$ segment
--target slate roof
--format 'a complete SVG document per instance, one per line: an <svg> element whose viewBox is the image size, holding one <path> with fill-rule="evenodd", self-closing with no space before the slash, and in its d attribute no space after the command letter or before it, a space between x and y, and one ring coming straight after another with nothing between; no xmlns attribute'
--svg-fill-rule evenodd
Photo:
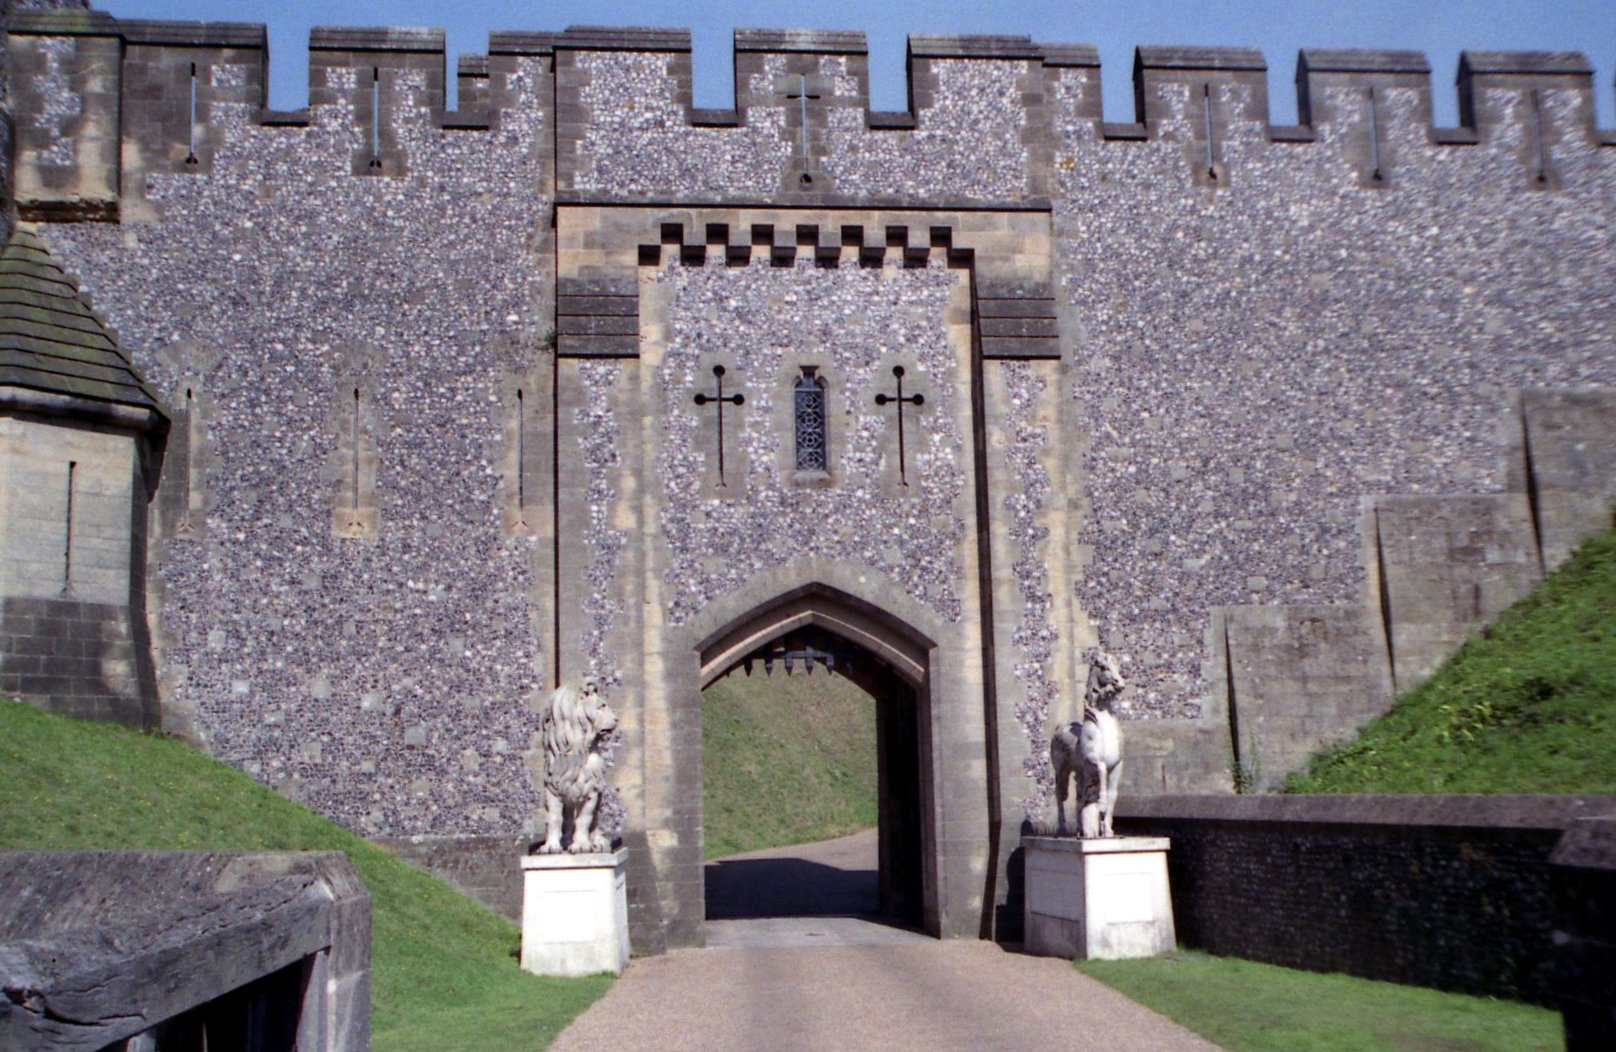
<svg viewBox="0 0 1616 1052"><path fill-rule="evenodd" d="M17 228L0 254L0 386L18 387L59 395L149 409L166 419L166 410L76 285L32 232Z"/></svg>

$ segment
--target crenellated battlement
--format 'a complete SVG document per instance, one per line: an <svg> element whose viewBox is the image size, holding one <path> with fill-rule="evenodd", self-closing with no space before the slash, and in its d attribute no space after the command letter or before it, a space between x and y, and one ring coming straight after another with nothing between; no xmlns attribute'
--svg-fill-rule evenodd
<svg viewBox="0 0 1616 1052"><path fill-rule="evenodd" d="M1303 50L1296 65L1299 124L1272 123L1265 60L1256 49L1141 46L1134 55L1134 121L1105 121L1097 51L1089 45L1048 45L1020 36L910 36L907 56L908 108L891 113L870 108L867 38L857 31L741 29L734 33L735 104L722 110L694 106L690 34L684 30L575 26L560 32L494 32L487 53L458 57L459 110L446 110L447 58L441 29L315 27L309 38L309 107L286 113L267 108L268 37L262 24L123 20L97 11L16 12L10 26L19 205L25 215L110 218L139 205L148 173L209 174L218 147L234 135L346 125L353 141L345 165L353 177L408 175L412 135L497 131L512 107L539 104L554 132L555 189L561 194L618 199L714 201L787 198L811 207L865 202L908 204L937 192L920 184L949 179L951 199L998 202L1052 197L1060 169L1115 144L1168 143L1179 147L1194 184L1216 189L1238 181L1230 150L1317 148L1345 153L1362 189L1391 189L1410 149L1437 151L1499 140L1514 142L1526 190L1560 188L1564 155L1616 144L1616 134L1595 128L1592 68L1577 52L1464 52L1457 74L1460 127L1434 126L1429 62L1417 51ZM510 90L524 69L548 82L538 95Z"/></svg>

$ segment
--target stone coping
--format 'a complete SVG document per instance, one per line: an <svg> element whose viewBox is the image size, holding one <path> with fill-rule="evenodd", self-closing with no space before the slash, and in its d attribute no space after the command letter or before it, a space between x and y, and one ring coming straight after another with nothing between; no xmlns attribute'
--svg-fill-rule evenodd
<svg viewBox="0 0 1616 1052"><path fill-rule="evenodd" d="M913 34L908 37L908 53L911 57L1023 59L1034 60L1043 58L1045 49L1026 36L1008 35L939 35Z"/></svg>
<svg viewBox="0 0 1616 1052"><path fill-rule="evenodd" d="M377 50L436 53L445 51L445 33L443 29L414 27L354 28L331 26L315 26L310 30L309 50Z"/></svg>
<svg viewBox="0 0 1616 1052"><path fill-rule="evenodd" d="M1494 829L1553 832L1568 829L1580 818L1616 816L1616 795L1559 796L1553 795L1273 795L1172 795L1126 798L1118 803L1117 817L1122 820L1147 819L1316 825Z"/></svg>
<svg viewBox="0 0 1616 1052"><path fill-rule="evenodd" d="M1431 68L1425 53L1419 51L1380 49L1303 49L1298 52L1297 75L1300 79L1308 73L1341 73L1430 74Z"/></svg>
<svg viewBox="0 0 1616 1052"><path fill-rule="evenodd" d="M1593 70L1587 58L1581 52L1563 51L1467 51L1460 54L1460 76L1467 74L1591 75Z"/></svg>
<svg viewBox="0 0 1616 1052"><path fill-rule="evenodd" d="M1136 48L1135 69L1165 69L1224 71L1266 71L1267 65L1260 49L1235 47L1143 46Z"/></svg>
<svg viewBox="0 0 1616 1052"><path fill-rule="evenodd" d="M545 855L531 854L522 857L521 866L524 871L615 868L625 865L629 852L626 848L620 848L615 851L579 854L566 853Z"/></svg>
<svg viewBox="0 0 1616 1052"><path fill-rule="evenodd" d="M689 30L652 27L609 27L589 25L571 25L563 33L552 35L553 47L583 50L622 50L668 52L689 52L691 48L691 34Z"/></svg>
<svg viewBox="0 0 1616 1052"><path fill-rule="evenodd" d="M206 21L139 20L119 19L118 26L127 43L160 46L190 46L264 49L268 47L267 28L264 24Z"/></svg>
<svg viewBox="0 0 1616 1052"><path fill-rule="evenodd" d="M734 52L790 52L836 54L867 54L867 42L864 32L856 30L832 30L736 28L733 37Z"/></svg>
<svg viewBox="0 0 1616 1052"><path fill-rule="evenodd" d="M1616 871L1616 815L1578 820L1566 833L1549 858L1552 865L1569 868L1608 871Z"/></svg>
<svg viewBox="0 0 1616 1052"><path fill-rule="evenodd" d="M41 35L96 35L115 36L121 34L121 22L109 13L95 10L69 9L65 10L24 10L11 13L6 29L12 35L36 34Z"/></svg>
<svg viewBox="0 0 1616 1052"><path fill-rule="evenodd" d="M1066 68L1100 68L1100 60L1097 48L1089 44L1042 44L1044 65L1049 67Z"/></svg>

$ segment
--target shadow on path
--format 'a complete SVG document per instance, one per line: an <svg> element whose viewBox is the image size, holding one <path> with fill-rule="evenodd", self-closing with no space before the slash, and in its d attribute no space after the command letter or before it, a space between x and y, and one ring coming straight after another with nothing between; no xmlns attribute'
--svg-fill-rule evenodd
<svg viewBox="0 0 1616 1052"><path fill-rule="evenodd" d="M791 916L874 915L878 912L878 874L874 868L849 870L802 858L736 858L707 863L704 873L708 919L742 919Z"/></svg>

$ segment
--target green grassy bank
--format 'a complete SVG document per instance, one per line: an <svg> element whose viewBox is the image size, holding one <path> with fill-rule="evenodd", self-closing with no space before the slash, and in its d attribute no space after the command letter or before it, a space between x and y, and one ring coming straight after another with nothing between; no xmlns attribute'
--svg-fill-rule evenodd
<svg viewBox="0 0 1616 1052"><path fill-rule="evenodd" d="M1337 975L1297 971L1236 959L1184 953L1141 960L1079 962L1078 969L1233 1052L1531 1052L1562 1049L1560 1014L1541 1007Z"/></svg>
<svg viewBox="0 0 1616 1052"><path fill-rule="evenodd" d="M51 715L9 700L0 700L0 848L89 849L344 850L369 887L373 904L373 1035L376 1052L421 1052L451 1048L493 1050L541 1048L610 984L606 977L570 980L536 978L517 968L518 928L446 885L250 779L179 742Z"/></svg>
<svg viewBox="0 0 1616 1052"><path fill-rule="evenodd" d="M822 672L764 675L760 667L750 678L738 670L716 681L704 692L702 713L705 855L710 859L768 847L813 842L876 825L877 766L874 700L846 679Z"/></svg>
<svg viewBox="0 0 1616 1052"><path fill-rule="evenodd" d="M1616 793L1616 528L1590 538L1565 565L1473 639L1429 681L1401 698L1388 714L1366 727L1354 742L1315 758L1308 770L1289 779L1286 791L1305 793Z"/></svg>

